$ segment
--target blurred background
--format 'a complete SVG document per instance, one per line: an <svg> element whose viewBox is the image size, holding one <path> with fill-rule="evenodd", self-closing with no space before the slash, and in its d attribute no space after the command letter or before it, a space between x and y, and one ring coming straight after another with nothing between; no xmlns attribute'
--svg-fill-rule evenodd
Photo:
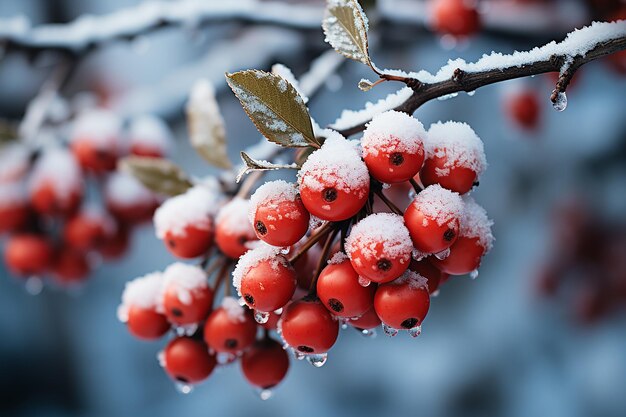
<svg viewBox="0 0 626 417"><path fill-rule="evenodd" d="M495 249L484 259L478 279L454 276L434 299L421 336L415 340L405 335L367 339L351 329L342 331L325 367L316 370L304 362L293 362L287 378L270 401L261 402L234 365L223 367L189 396L179 394L157 363L156 354L166 342L148 343L134 340L115 316L125 281L169 265L174 259L154 234L150 221L134 229L126 257L101 264L80 287L45 286L41 292L9 274L0 263L0 416L10 416L212 415L362 416L423 414L445 416L623 416L626 409L626 324L623 307L626 303L626 89L624 65L604 58L582 67L568 90L569 103L565 112L554 112L548 99L556 78L546 75L498 84L448 100L428 102L414 114L427 126L442 119L468 122L484 141L489 167L473 195L494 221ZM170 157L196 177L216 173L189 146L183 106L196 79L207 78L215 85L226 125L230 160L238 161L239 150L258 141L259 135L224 82L223 72L251 68L266 69L280 61L300 76L314 58L328 49L319 26L324 1L286 1L298 11L259 23L252 18L220 19L203 24L197 21L102 44L83 53L59 92L70 110L99 103L126 119L146 113L164 118L176 139ZM539 46L595 19L612 20L625 5L623 1L483 1L478 5L484 28L467 40L433 32L425 3L417 0L364 1L371 21L372 57L380 67L435 71L452 58L474 60L493 50L507 53ZM66 56L55 52L34 53L8 46L0 56L0 120L12 130L24 116L29 104ZM67 23L85 14L104 15L140 4L131 0L1 0L0 5L0 42L12 28ZM319 125L330 125L344 109L357 109L401 87L387 82L366 93L355 87L361 78L374 77L366 66L347 61L327 78L308 106ZM246 1L231 6L247 8L249 14L272 11L277 2ZM33 143L57 138L44 135Z"/></svg>

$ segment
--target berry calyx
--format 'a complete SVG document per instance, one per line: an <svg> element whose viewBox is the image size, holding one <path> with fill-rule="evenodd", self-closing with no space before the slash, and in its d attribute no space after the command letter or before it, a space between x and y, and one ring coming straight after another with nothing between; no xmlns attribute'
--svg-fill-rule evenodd
<svg viewBox="0 0 626 417"><path fill-rule="evenodd" d="M354 270L361 276L377 283L388 282L400 276L408 267L413 249L407 227L405 227L402 216L389 213L379 213L370 215L356 224L352 229L349 236L346 240L346 250Z"/></svg>
<svg viewBox="0 0 626 417"><path fill-rule="evenodd" d="M333 346L337 339L339 330L339 325L326 308L317 300L302 299L289 304L285 309L279 322L280 333L285 342L296 351L305 354L319 354L327 352Z"/></svg>
<svg viewBox="0 0 626 417"><path fill-rule="evenodd" d="M219 248L224 254L232 259L237 259L250 249L249 244L257 240L257 236L248 218L248 214L250 210L250 200L235 197L220 209L216 218L216 232L215 239Z"/></svg>
<svg viewBox="0 0 626 417"><path fill-rule="evenodd" d="M429 310L430 300L426 279L411 271L407 271L402 277L395 281L380 285L377 290L374 301L374 307L377 314L383 323L394 329L403 329L408 330L421 325Z"/></svg>
<svg viewBox="0 0 626 417"><path fill-rule="evenodd" d="M50 242L43 236L32 234L18 234L10 237L6 244L4 251L4 257L5 263L10 271L15 275L26 276L40 274L44 273L50 267L53 257L53 248Z"/></svg>
<svg viewBox="0 0 626 417"><path fill-rule="evenodd" d="M409 231L415 249L424 254L430 254L442 252L451 246L458 237L459 227L459 221L463 211L463 202L458 194L445 189L438 185L432 185L420 192L406 210L404 214L405 224Z"/></svg>
<svg viewBox="0 0 626 417"><path fill-rule="evenodd" d="M185 325L198 323L206 318L211 309L214 294L212 289L208 287L206 276L200 268L178 262L167 267L163 274L164 278L162 298L161 300L162 311L167 317L170 322L177 325Z"/></svg>
<svg viewBox="0 0 626 417"><path fill-rule="evenodd" d="M421 122L405 113L394 111L387 111L374 117L365 130L361 141L364 161L371 175L378 180L384 183L395 183L407 181L415 176L419 171L424 161L424 149L423 142L426 136L426 132Z"/></svg>
<svg viewBox="0 0 626 417"><path fill-rule="evenodd" d="M364 287L359 284L358 279L359 275L354 269L344 253L340 253L335 255L327 266L322 270L317 281L317 294L320 300L327 309L335 316L347 318L359 317L372 307L374 294L376 289L374 285Z"/></svg>
<svg viewBox="0 0 626 417"><path fill-rule="evenodd" d="M241 368L246 380L252 385L264 389L269 389L279 384L285 377L289 368L289 359L287 353L282 347L280 343L268 338L265 338L256 342L253 347L245 352L241 359Z"/></svg>
<svg viewBox="0 0 626 417"><path fill-rule="evenodd" d="M165 348L163 357L166 373L173 379L182 383L194 384L202 381L209 377L217 363L214 355L209 354L207 346L202 342L186 337L177 337L170 342Z"/></svg>
<svg viewBox="0 0 626 417"><path fill-rule="evenodd" d="M250 199L250 221L254 228L257 237L270 245L283 247L293 245L304 236L308 229L310 216L302 202L295 185L280 180L265 183L257 189Z"/></svg>
<svg viewBox="0 0 626 417"><path fill-rule="evenodd" d="M207 345L216 352L220 352L235 353L243 351L254 343L257 331L257 326L253 316L249 310L245 309L238 304L237 300L231 297L225 297L222 302L222 306L211 313L206 322L204 328L204 339Z"/></svg>

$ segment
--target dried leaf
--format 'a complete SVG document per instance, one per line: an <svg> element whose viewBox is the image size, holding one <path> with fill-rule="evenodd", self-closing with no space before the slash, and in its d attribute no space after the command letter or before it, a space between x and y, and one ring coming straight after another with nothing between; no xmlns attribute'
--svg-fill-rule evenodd
<svg viewBox="0 0 626 417"><path fill-rule="evenodd" d="M359 61L373 68L368 49L368 40L367 36L368 26L368 20L360 5L357 0L328 0L322 25L326 38L325 40L338 52L351 59Z"/></svg>
<svg viewBox="0 0 626 417"><path fill-rule="evenodd" d="M239 182L243 176L250 172L255 171L262 171L284 169L298 169L299 167L296 163L288 164L275 164L268 161L256 160L250 157L249 155L242 151L240 154L242 159L246 166L240 171L237 177L237 182Z"/></svg>
<svg viewBox="0 0 626 417"><path fill-rule="evenodd" d="M173 196L183 193L193 185L181 168L166 159L146 157L127 157L120 161L119 169L132 175L142 183L147 188L157 193Z"/></svg>
<svg viewBox="0 0 626 417"><path fill-rule="evenodd" d="M292 147L321 146L314 135L310 115L302 98L291 84L279 76L262 71L248 70L227 75L227 82L240 101L244 109L259 131L270 141L286 147Z"/></svg>
<svg viewBox="0 0 626 417"><path fill-rule="evenodd" d="M224 121L220 112L218 104L215 98L215 92L213 86L206 80L200 80L194 86L191 93L190 99L186 107L187 121L191 144L202 158L211 164L217 167L227 169L232 166L227 156L226 135L224 125Z"/></svg>

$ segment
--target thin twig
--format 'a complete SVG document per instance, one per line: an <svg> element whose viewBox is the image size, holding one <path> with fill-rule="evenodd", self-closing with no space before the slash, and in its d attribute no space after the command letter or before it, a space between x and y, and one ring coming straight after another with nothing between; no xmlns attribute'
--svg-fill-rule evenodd
<svg viewBox="0 0 626 417"><path fill-rule="evenodd" d="M409 181L413 188L416 194L420 193L423 189L422 188L413 177Z"/></svg>
<svg viewBox="0 0 626 417"><path fill-rule="evenodd" d="M333 225L333 222L328 222L319 228L314 235L311 236L298 250L288 261L292 264L294 263L305 253L315 244L326 235L331 229Z"/></svg>
<svg viewBox="0 0 626 417"><path fill-rule="evenodd" d="M387 207L392 210L395 214L402 215L403 213L393 202L386 197L382 191L383 190L375 190L374 192Z"/></svg>
<svg viewBox="0 0 626 417"><path fill-rule="evenodd" d="M309 295L312 295L316 293L316 286L318 278L326 262L329 253L333 243L336 237L340 230L339 228L335 228L332 233L327 239L325 243L317 265L313 275L313 279L311 282L309 289Z"/></svg>

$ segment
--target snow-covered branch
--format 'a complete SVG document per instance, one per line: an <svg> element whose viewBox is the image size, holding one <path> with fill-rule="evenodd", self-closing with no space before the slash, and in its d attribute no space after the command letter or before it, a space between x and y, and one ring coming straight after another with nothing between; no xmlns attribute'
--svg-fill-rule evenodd
<svg viewBox="0 0 626 417"><path fill-rule="evenodd" d="M452 60L435 74L424 71L407 73L396 70L383 70L382 78L404 82L412 91L409 96L407 87L387 99L358 112L346 112L331 126L347 137L362 131L373 115L379 112L392 109L412 114L422 105L433 99L453 96L461 92L473 93L478 88L503 81L551 72L560 72L560 77L555 89L551 96L551 100L556 107L563 107L565 98L564 93L574 72L581 66L598 58L626 49L626 21L621 20L613 23L594 23L590 26L569 33L565 40L559 43L553 42L532 50L510 54L492 53L473 63L468 63L461 59ZM400 96L404 101L398 103Z"/></svg>
<svg viewBox="0 0 626 417"><path fill-rule="evenodd" d="M321 7L270 2L262 2L258 0L216 1L181 0L176 2L168 1L150 1L131 8L100 16L85 15L67 24L47 24L35 27L24 17L0 20L0 45L5 51L20 50L34 53L49 50L73 54L80 54L93 49L100 45L118 40L130 40L159 29L176 26L194 29L212 22L232 21L237 22L249 22L300 29L318 29L324 11Z"/></svg>

